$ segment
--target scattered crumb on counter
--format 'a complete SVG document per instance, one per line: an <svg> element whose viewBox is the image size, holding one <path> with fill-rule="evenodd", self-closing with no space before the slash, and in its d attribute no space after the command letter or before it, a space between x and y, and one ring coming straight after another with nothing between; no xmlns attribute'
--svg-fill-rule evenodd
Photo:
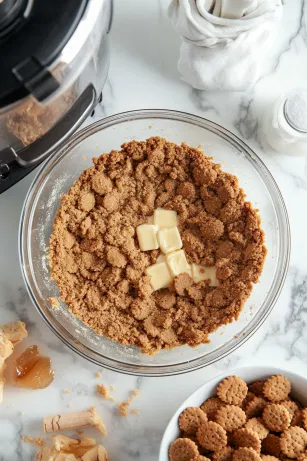
<svg viewBox="0 0 307 461"><path fill-rule="evenodd" d="M51 304L51 307L56 309L59 308L60 305L58 300L54 297L49 297L49 300Z"/></svg>
<svg viewBox="0 0 307 461"><path fill-rule="evenodd" d="M88 158L84 155L83 154L82 158L84 161Z"/></svg>
<svg viewBox="0 0 307 461"><path fill-rule="evenodd" d="M116 390L115 386L112 385L110 388L111 391L115 391Z"/></svg>
<svg viewBox="0 0 307 461"><path fill-rule="evenodd" d="M151 129L152 127L152 125L149 125L148 128Z"/></svg>
<svg viewBox="0 0 307 461"><path fill-rule="evenodd" d="M67 394L71 394L71 389L67 389L69 388L65 389L64 388L64 392Z"/></svg>
<svg viewBox="0 0 307 461"><path fill-rule="evenodd" d="M96 378L99 379L101 377L102 373L103 372L96 372Z"/></svg>
<svg viewBox="0 0 307 461"><path fill-rule="evenodd" d="M132 391L130 397L127 401L121 402L123 403L118 404L118 408L121 416L127 416L128 414L128 409L135 398L140 394L140 390L138 389L136 389Z"/></svg>
<svg viewBox="0 0 307 461"><path fill-rule="evenodd" d="M22 442L31 444L35 446L39 446L40 447L45 446L45 444L44 440L40 437L36 437L22 436L21 438Z"/></svg>
<svg viewBox="0 0 307 461"><path fill-rule="evenodd" d="M96 388L97 390L97 394L103 397L104 399L109 400L114 402L114 398L111 396L110 395L110 391L108 386L104 384L97 384Z"/></svg>
<svg viewBox="0 0 307 461"><path fill-rule="evenodd" d="M140 410L138 409L131 409L130 412L133 416L134 415L139 416L140 414Z"/></svg>

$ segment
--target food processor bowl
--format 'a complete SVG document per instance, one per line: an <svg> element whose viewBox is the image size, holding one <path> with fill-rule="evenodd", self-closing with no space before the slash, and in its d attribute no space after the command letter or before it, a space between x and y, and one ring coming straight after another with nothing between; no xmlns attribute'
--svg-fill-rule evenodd
<svg viewBox="0 0 307 461"><path fill-rule="evenodd" d="M134 375L155 376L173 375L197 369L215 362L241 346L263 323L272 309L280 293L287 273L290 251L290 233L287 213L283 199L277 185L269 171L260 159L244 142L222 127L206 119L186 113L166 110L140 110L113 115L86 127L75 135L50 158L45 163L36 177L26 198L21 218L19 239L21 268L29 294L38 311L54 333L70 348L85 358L105 368ZM207 155L213 157L213 161L222 165L222 169L238 177L240 185L255 208L259 209L268 252L260 282L256 284L250 297L246 302L238 320L222 327L208 337L211 342L194 348L187 346L179 347L172 350L163 350L154 356L143 355L137 347L122 345L96 333L70 312L65 304L59 297L59 291L56 282L50 279L48 256L49 240L54 220L62 195L67 192L82 172L92 164L91 159L114 149L119 149L122 144L133 139L144 140L152 136L159 136L178 144L184 142L194 147L201 146ZM53 307L49 298L59 299L59 307Z"/></svg>
<svg viewBox="0 0 307 461"><path fill-rule="evenodd" d="M2 40L0 25L0 52L5 56L9 53L0 77L0 194L27 174L44 159L58 148L64 140L71 136L90 114L101 99L103 87L107 76L109 65L109 32L112 19L112 0L68 0L64 2L57 0L41 2L37 0L18 0L30 5L19 17L20 24Z"/></svg>

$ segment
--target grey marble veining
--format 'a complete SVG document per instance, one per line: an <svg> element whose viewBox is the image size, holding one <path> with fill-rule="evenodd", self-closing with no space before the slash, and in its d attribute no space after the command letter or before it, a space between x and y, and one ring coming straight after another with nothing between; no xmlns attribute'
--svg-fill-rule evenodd
<svg viewBox="0 0 307 461"><path fill-rule="evenodd" d="M307 59L307 0L288 0L284 2L285 13L279 31L277 43L266 64L263 75L252 90L245 94L211 94L194 90L180 81L176 66L179 53L180 39L171 28L165 14L168 0L153 2L116 0L112 37L112 58L109 77L105 87L102 107L95 112L95 119L118 112L141 108L167 108L181 110L203 116L223 125L244 139L261 157L271 171L283 194L289 213L292 237L292 252L289 273L283 290L274 309L264 324L243 346L216 364L189 374L165 378L136 378L104 370L100 381L115 387L113 394L117 402L126 400L131 390L140 387L141 393L132 404L132 408L139 409L141 414L120 418L114 403L105 401L95 395L95 387L98 381L94 374L100 369L79 357L62 344L45 325L30 302L20 272L17 249L19 220L24 198L35 172L0 197L0 324L21 318L27 323L29 330L28 344L37 343L52 356L56 377L52 386L42 391L22 391L8 386L5 390L3 403L0 408L0 461L28 461L33 459L34 448L20 441L20 435L42 436L42 416L56 412L83 409L94 404L104 417L109 433L105 443L110 453L110 461L157 461L160 441L167 422L182 400L206 380L223 371L246 365L261 364L285 367L303 374L306 368L307 356L307 220L305 213L307 198L307 162L305 158L292 158L273 153L263 138L263 119L272 102L282 93L294 87L306 85ZM70 395L65 389L71 389Z"/></svg>

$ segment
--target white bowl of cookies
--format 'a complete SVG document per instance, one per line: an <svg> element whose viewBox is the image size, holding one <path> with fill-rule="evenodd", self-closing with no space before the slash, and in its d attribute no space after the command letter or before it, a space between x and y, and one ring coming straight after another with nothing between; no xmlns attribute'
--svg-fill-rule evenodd
<svg viewBox="0 0 307 461"><path fill-rule="evenodd" d="M269 367L245 367L223 374L207 382L191 395L178 409L171 419L164 433L160 448L159 461L260 461L293 460L307 461L307 391L307 379L290 371Z"/></svg>

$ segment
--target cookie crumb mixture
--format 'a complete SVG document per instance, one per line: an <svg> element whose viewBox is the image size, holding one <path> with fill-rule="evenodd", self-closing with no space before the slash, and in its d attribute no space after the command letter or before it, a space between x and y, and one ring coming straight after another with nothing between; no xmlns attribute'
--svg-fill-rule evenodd
<svg viewBox="0 0 307 461"><path fill-rule="evenodd" d="M152 355L162 349L167 349L186 344L193 346L208 342L208 335L219 327L236 319L252 290L252 284L257 282L261 273L266 253L258 212L248 203L236 177L225 172L200 151L185 144L177 145L158 137L154 137L142 142L133 141L123 145L121 150L93 159L94 166L84 171L67 194L62 197L50 241L50 261L52 276L58 284L62 298L73 313L98 333L126 345L135 345L145 353ZM183 250L189 266L212 268L218 284L214 287L206 277L197 283L186 272L176 276L170 286L153 292L148 268L156 263L160 252L156 249L143 252L139 246L136 230L139 225L147 224L158 209L176 211Z"/></svg>

